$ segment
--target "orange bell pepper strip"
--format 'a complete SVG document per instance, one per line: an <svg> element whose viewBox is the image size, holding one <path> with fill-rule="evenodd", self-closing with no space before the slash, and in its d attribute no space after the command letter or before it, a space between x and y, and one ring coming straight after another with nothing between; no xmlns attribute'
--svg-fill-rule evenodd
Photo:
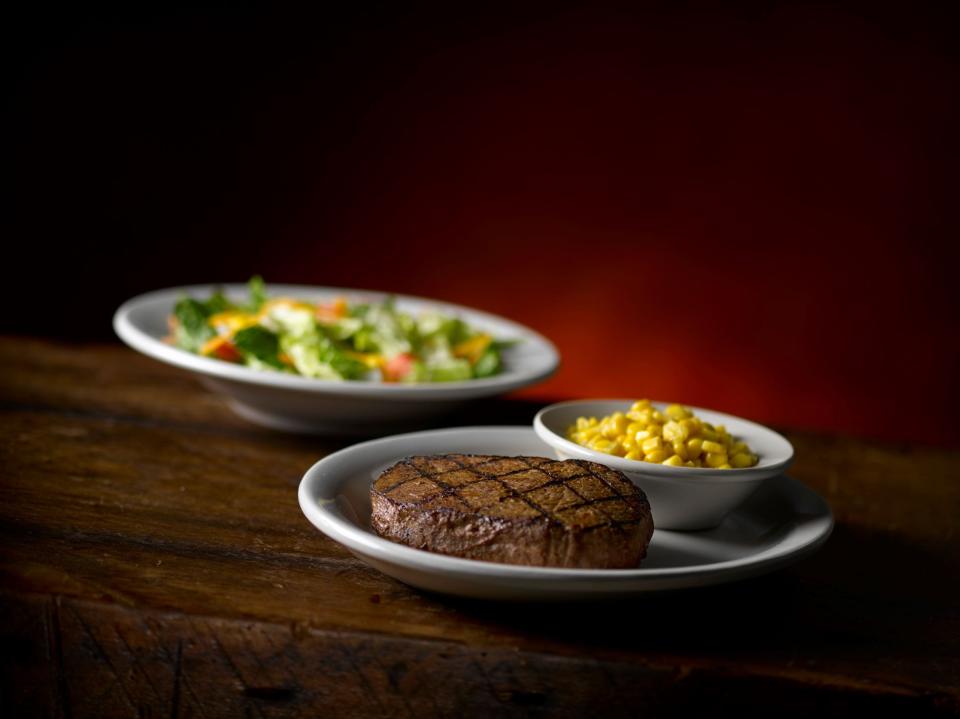
<svg viewBox="0 0 960 719"><path fill-rule="evenodd" d="M334 322L346 316L348 308L347 301L343 298L337 298L333 303L317 305L315 312L316 318L322 322Z"/></svg>
<svg viewBox="0 0 960 719"><path fill-rule="evenodd" d="M468 359L471 364L475 364L490 345L492 341L492 337L487 334L479 334L460 343L459 343L452 348L452 352L455 357Z"/></svg>
<svg viewBox="0 0 960 719"><path fill-rule="evenodd" d="M229 338L222 336L217 336L207 341L201 348L200 354L213 357L230 362L242 362L242 356L236 347Z"/></svg>

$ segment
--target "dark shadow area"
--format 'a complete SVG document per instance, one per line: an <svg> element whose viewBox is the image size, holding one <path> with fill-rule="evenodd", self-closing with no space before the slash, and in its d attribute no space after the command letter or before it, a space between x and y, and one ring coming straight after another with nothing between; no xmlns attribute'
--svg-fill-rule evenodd
<svg viewBox="0 0 960 719"><path fill-rule="evenodd" d="M953 185L958 108L955 4L751 2L640 4L582 1L463 4L320 3L297 8L264 2L59 7L26 3L12 11L1 31L9 79L3 94L8 155L3 171L12 211L3 213L3 236L16 251L7 291L24 301L0 319L0 332L84 340L113 338L110 317L122 301L148 290L194 283L242 281L259 272L269 281L387 290L447 300L508 316L542 332L558 346L565 364L545 388L546 396L652 396L719 408L767 422L944 443L955 441L941 396L957 396L958 345L951 274L959 259ZM893 430L882 418L886 411L930 417L922 431L907 423Z"/></svg>
<svg viewBox="0 0 960 719"><path fill-rule="evenodd" d="M945 556L908 544L895 535L840 526L817 554L796 565L761 578L701 589L653 593L616 601L569 603L503 603L471 601L433 595L435 599L476 619L588 652L595 650L649 651L737 661L738 657L778 656L782 658L831 657L842 663L845 656L864 658L876 652L878 664L893 656L908 662L930 662L930 671L940 673L945 684L956 670L957 638L953 629L960 618L960 604L944 584L959 568L948 565Z"/></svg>

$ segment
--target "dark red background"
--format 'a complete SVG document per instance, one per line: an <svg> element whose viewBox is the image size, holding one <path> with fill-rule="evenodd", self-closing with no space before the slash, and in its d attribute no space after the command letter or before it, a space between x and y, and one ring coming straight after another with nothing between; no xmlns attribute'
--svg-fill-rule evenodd
<svg viewBox="0 0 960 719"><path fill-rule="evenodd" d="M242 280L257 271L270 280L395 290L459 302L503 314L535 327L556 342L565 362L555 379L527 392L537 397L648 396L718 408L780 425L956 445L952 408L958 397L956 162L959 109L954 21L940 5L692 4L607 5L559 3L522 9L355 6L350 10L293 12L267 5L37 14L21 17L5 29L15 75L8 94L14 210L7 246L24 260L12 263L13 308L4 312L3 330L80 340L110 338L110 314L123 299L140 291L189 282Z"/></svg>

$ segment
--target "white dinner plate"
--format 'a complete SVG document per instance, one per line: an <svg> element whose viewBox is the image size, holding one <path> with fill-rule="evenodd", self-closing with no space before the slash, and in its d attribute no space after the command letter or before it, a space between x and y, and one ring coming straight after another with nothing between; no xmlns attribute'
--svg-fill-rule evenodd
<svg viewBox="0 0 960 719"><path fill-rule="evenodd" d="M186 295L204 299L218 288L234 301L247 301L247 285L230 284L187 286L156 291L133 298L122 305L114 315L114 328L120 338L133 348L153 358L194 372L214 391L225 395L235 412L256 423L283 430L371 435L423 422L456 408L466 401L505 393L546 379L556 370L560 358L554 346L545 337L522 325L494 315L448 303L402 295L394 295L397 308L414 314L434 310L455 316L501 340L518 341L503 351L503 371L496 376L457 382L411 384L364 381L338 381L318 379L286 373L263 371L191 353L162 341L168 333L167 319L179 297ZM329 302L341 296L352 302L380 302L390 294L341 288L270 284L266 287L271 297L284 296L315 302Z"/></svg>
<svg viewBox="0 0 960 719"><path fill-rule="evenodd" d="M378 474L403 457L420 454L466 453L552 457L552 450L528 427L476 427L445 429L397 435L350 446L317 462L304 476L299 487L299 504L310 522L368 564L401 581L426 590L477 598L529 600L602 598L718 584L766 573L796 560L818 548L830 534L834 522L829 507L821 497L802 484L783 475L766 479L761 487L713 530L697 532L655 531L645 561L636 569L602 570L529 567L463 559L410 548L379 537L371 531L369 489Z"/></svg>

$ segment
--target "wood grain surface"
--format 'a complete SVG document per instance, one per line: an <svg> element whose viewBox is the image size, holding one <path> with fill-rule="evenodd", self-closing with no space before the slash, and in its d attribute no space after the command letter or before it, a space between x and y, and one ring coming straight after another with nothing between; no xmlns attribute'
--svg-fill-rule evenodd
<svg viewBox="0 0 960 719"><path fill-rule="evenodd" d="M112 345L77 346L23 338L0 340L0 647L0 716L496 716L675 715L703 712L752 716L848 716L866 711L914 716L960 714L960 612L955 585L960 570L958 452L790 432L799 459L790 473L827 497L838 519L835 533L819 554L773 575L732 585L600 604L502 604L433 596L407 587L371 569L309 526L296 504L296 484L310 464L348 441L282 434L248 425L186 374ZM537 407L525 401L485 402L452 420L461 423L528 423Z"/></svg>

